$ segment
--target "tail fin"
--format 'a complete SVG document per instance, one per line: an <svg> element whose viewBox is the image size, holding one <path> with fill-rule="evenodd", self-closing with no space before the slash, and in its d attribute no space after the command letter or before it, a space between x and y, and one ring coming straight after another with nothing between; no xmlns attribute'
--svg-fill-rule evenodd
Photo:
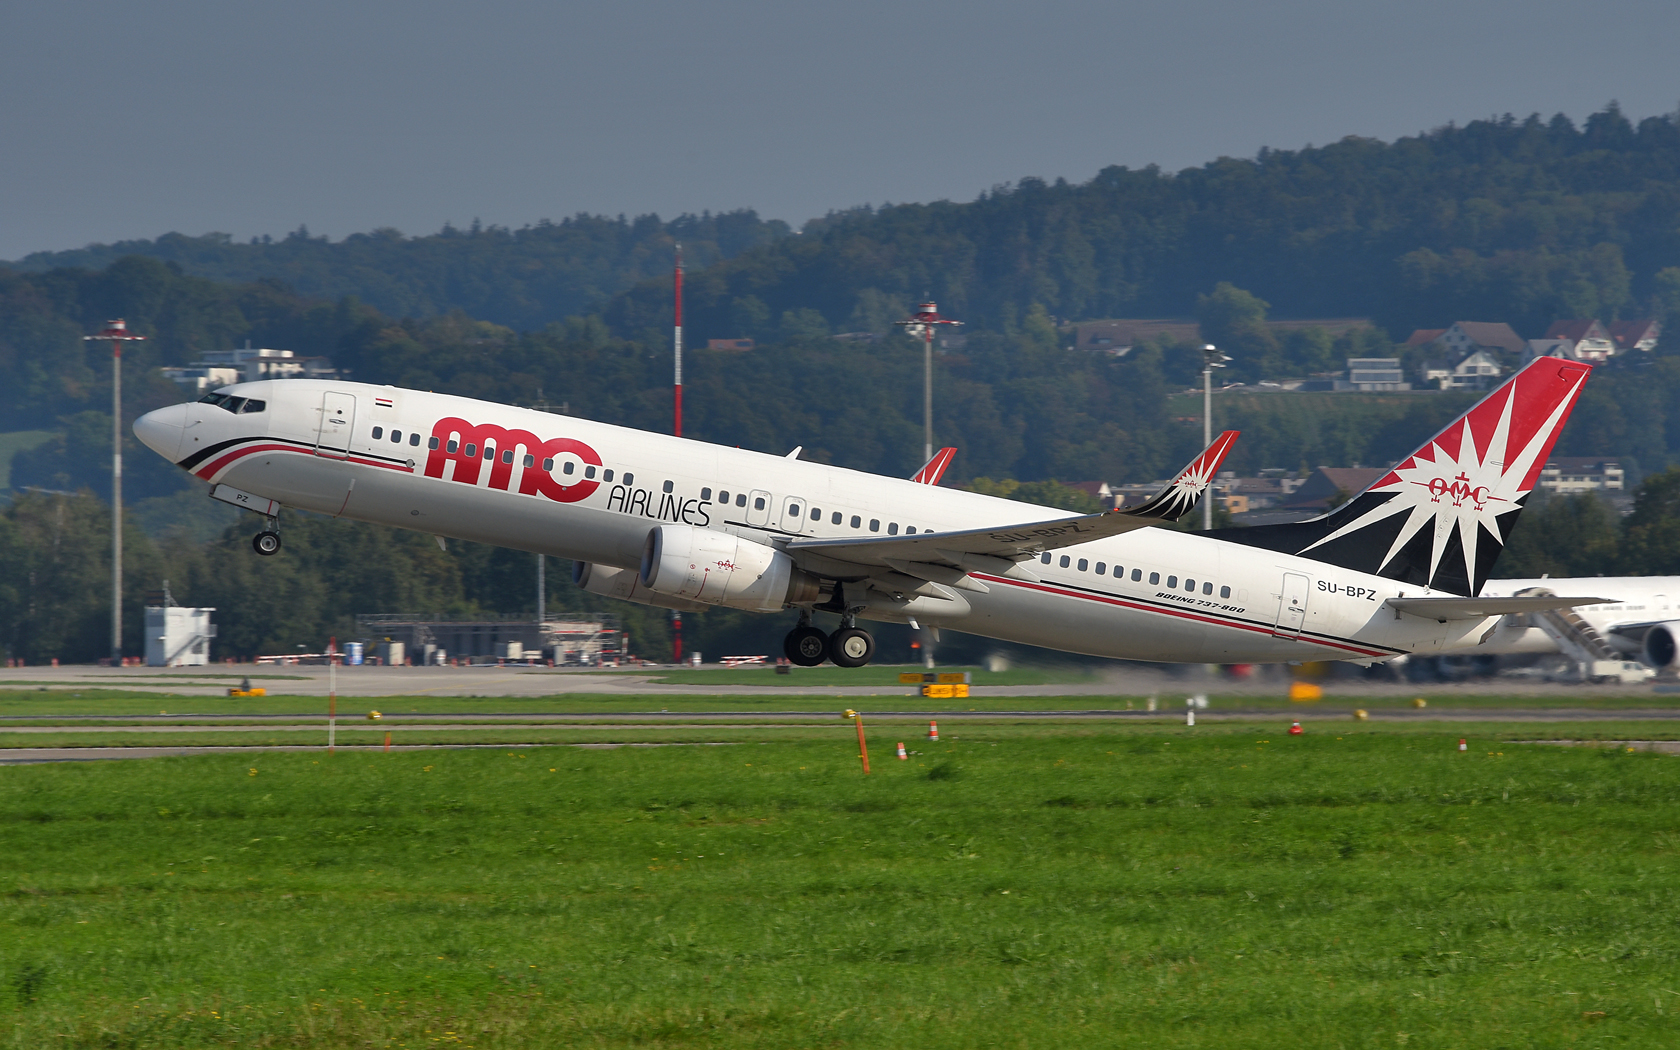
<svg viewBox="0 0 1680 1050"><path fill-rule="evenodd" d="M940 449L910 480L920 483L937 486L958 450L954 447L946 447Z"/></svg>
<svg viewBox="0 0 1680 1050"><path fill-rule="evenodd" d="M1223 540L1293 554L1349 569L1465 596L1477 596L1505 543L1591 370L1588 364L1542 357L1529 365L1346 504L1310 521L1216 531Z"/></svg>

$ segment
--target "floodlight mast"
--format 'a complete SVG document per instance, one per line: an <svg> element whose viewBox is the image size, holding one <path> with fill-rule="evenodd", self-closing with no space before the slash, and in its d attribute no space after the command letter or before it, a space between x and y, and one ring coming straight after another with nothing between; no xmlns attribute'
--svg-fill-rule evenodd
<svg viewBox="0 0 1680 1050"><path fill-rule="evenodd" d="M930 461L933 455L932 414L932 349L935 329L939 326L956 326L964 323L940 316L934 301L919 303L913 316L904 320L893 322L913 338L921 338L924 342L924 463Z"/></svg>
<svg viewBox="0 0 1680 1050"><path fill-rule="evenodd" d="M113 666L122 666L122 591L123 569L122 506L122 454L121 368L122 344L129 341L142 341L145 337L129 332L123 318L108 320L105 329L95 335L82 337L86 342L107 341L111 343L113 388L112 395L113 434L112 457L112 571L111 658Z"/></svg>
<svg viewBox="0 0 1680 1050"><path fill-rule="evenodd" d="M1208 343L1202 347L1204 362L1202 373L1204 381L1204 429L1203 448L1212 445L1211 400L1211 379L1212 369L1223 368L1231 358L1219 351L1214 344ZM1212 527L1212 514L1214 495L1214 489L1211 480L1202 497L1202 531L1210 531Z"/></svg>

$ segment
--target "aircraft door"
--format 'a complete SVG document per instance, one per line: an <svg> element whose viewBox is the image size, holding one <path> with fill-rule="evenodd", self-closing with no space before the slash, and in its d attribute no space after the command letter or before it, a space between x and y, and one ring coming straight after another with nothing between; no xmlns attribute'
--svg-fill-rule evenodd
<svg viewBox="0 0 1680 1050"><path fill-rule="evenodd" d="M763 526L768 524L772 510L772 497L767 491L759 490L754 490L749 493L747 511L747 523L752 526Z"/></svg>
<svg viewBox="0 0 1680 1050"><path fill-rule="evenodd" d="M800 534L806 531L805 525L809 510L808 501L796 496L786 496L783 500L780 528L787 533Z"/></svg>
<svg viewBox="0 0 1680 1050"><path fill-rule="evenodd" d="M1304 624L1310 581L1306 575L1295 573L1284 573L1279 609L1273 633L1275 637L1298 638Z"/></svg>
<svg viewBox="0 0 1680 1050"><path fill-rule="evenodd" d="M348 458L350 442L355 420L356 398L353 394L329 391L323 395L322 412L317 436L316 455L340 459Z"/></svg>

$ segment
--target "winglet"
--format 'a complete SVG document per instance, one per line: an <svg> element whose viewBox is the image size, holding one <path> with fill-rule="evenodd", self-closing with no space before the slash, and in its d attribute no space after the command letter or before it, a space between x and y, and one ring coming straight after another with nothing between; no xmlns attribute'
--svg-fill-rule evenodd
<svg viewBox="0 0 1680 1050"><path fill-rule="evenodd" d="M957 451L956 447L946 447L941 449L910 479L914 482L937 486L944 473L953 459Z"/></svg>
<svg viewBox="0 0 1680 1050"><path fill-rule="evenodd" d="M1137 508L1121 510L1128 516L1175 521L1193 508L1217 475L1218 470L1240 434L1239 430L1224 431L1186 467L1159 493Z"/></svg>

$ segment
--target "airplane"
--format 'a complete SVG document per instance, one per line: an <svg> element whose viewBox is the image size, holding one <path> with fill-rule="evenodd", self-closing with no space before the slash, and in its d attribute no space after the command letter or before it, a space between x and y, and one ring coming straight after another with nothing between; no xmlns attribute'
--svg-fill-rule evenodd
<svg viewBox="0 0 1680 1050"><path fill-rule="evenodd" d="M1526 367L1353 499L1313 521L1192 533L1152 527L1181 519L1206 491L1238 433L1224 432L1153 498L1136 507L1083 516L936 485L953 450L944 450L910 480L784 457L434 392L322 380L284 379L235 384L140 417L133 428L141 442L210 485L210 496L262 515L267 524L252 540L259 556L280 551L279 513L289 508L573 559L575 582L591 593L687 612L718 606L769 613L799 610L783 651L795 665L864 666L877 652L865 622L909 623L1093 656L1176 663L1376 662L1471 647L1507 616L1604 602L1600 597L1480 594L1489 572L1590 372L1589 365L1545 357ZM812 619L818 610L839 616L839 628L824 632Z"/></svg>
<svg viewBox="0 0 1680 1050"><path fill-rule="evenodd" d="M1547 578L1488 580L1483 593L1497 596L1538 595L1599 589L1617 595L1616 599L1563 610L1506 616L1494 633L1474 647L1475 654L1563 654L1583 664L1637 660L1654 670L1672 677L1680 673L1680 576Z"/></svg>

